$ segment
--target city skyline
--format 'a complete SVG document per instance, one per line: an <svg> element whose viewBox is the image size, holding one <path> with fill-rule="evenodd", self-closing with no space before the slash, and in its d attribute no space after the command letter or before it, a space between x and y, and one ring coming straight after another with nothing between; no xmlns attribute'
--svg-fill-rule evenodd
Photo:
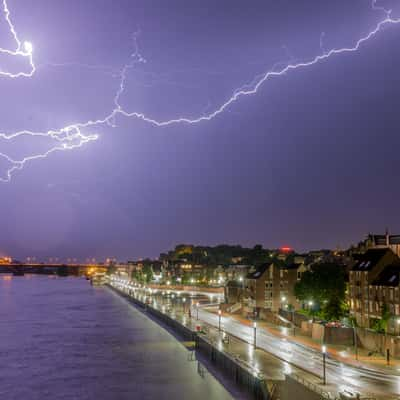
<svg viewBox="0 0 400 400"><path fill-rule="evenodd" d="M354 53L336 55L302 70L290 71L263 84L254 96L245 96L210 121L161 127L118 116L85 135L99 134L98 139L74 151L59 152L15 172L11 182L1 185L1 216L4 235L0 248L0 253L22 257L85 257L105 258L112 255L122 259L155 256L179 243L253 245L260 243L267 247L291 246L301 251L310 249L348 247L369 233L400 229L396 200L400 194L396 181L399 118L395 109L400 90L394 85L400 60L394 51L399 27L388 24ZM33 4L8 0L11 17L22 42L29 42L24 51L35 56L36 73L33 78L0 79L8 100L1 108L1 133L29 129L41 131L101 117L113 109L119 84L118 71L129 62L135 65L126 74L126 87L117 103L162 121L183 116L192 119L212 113L238 89L247 90L267 71L284 70L285 66L315 59L337 49L353 47L387 17L383 8L392 2L337 2L323 5L308 0L289 5L257 1L246 11L227 2L190 5L122 1L110 14L107 0L94 3L37 1ZM23 140L15 142L2 141L3 150L18 157L48 149L49 142ZM12 45L12 38L5 36L2 48ZM399 18L400 9L394 7L390 18ZM2 19L0 29L7 34L7 26Z"/></svg>

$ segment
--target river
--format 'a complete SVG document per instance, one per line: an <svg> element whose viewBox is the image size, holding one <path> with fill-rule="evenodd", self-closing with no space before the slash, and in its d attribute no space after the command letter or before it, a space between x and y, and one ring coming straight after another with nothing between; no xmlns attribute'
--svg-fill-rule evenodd
<svg viewBox="0 0 400 400"><path fill-rule="evenodd" d="M84 279L35 276L15 277L0 274L0 400L48 400L63 399L74 400L191 399L224 400L233 398L218 381L208 374L203 378L197 373L197 363L188 361L188 352L175 338L106 287L93 287Z"/></svg>

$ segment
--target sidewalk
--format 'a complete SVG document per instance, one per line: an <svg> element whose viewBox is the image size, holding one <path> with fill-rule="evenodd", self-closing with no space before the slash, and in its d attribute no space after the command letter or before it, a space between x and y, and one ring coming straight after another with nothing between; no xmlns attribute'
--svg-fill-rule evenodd
<svg viewBox="0 0 400 400"><path fill-rule="evenodd" d="M332 358L336 360L359 368L379 370L385 372L389 372L400 375L400 359L390 358L390 365L387 365L386 359L383 355L375 354L371 356L368 355L369 351L362 348L358 348L358 361L356 358L354 347L334 345L326 345L328 355ZM313 349L318 352L321 352L321 342L314 340L309 336L302 334L300 328L296 327L294 337L293 332L293 328L285 328L265 321L257 320L257 326L276 336L294 343ZM253 322L239 315L223 312L222 316L228 316L247 326L251 326ZM205 307L203 310L213 313L217 312Z"/></svg>

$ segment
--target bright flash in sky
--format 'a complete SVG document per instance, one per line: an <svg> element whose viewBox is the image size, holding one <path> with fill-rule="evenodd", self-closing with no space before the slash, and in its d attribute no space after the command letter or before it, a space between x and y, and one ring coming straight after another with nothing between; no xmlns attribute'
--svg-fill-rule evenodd
<svg viewBox="0 0 400 400"><path fill-rule="evenodd" d="M33 50L33 46L31 42L27 41L25 41L24 44L24 48L26 53L28 54L32 54Z"/></svg>

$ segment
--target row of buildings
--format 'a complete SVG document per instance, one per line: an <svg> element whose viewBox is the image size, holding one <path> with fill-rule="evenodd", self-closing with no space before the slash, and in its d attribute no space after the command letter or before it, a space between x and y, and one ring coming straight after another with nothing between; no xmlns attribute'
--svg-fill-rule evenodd
<svg viewBox="0 0 400 400"><path fill-rule="evenodd" d="M389 333L400 335L400 235L391 235L387 233L383 235L368 235L365 240L345 252L333 252L329 255L325 254L319 261L334 261L338 264L345 265L348 281L346 302L348 302L350 316L354 318L358 326L366 328L376 328L384 318L387 325L384 329ZM303 257L296 257L292 264L277 265L273 263L266 263L247 275L242 288L237 291L228 287L227 292L236 293L231 297L230 302L237 301L241 303L243 312L249 314L265 310L275 312L281 309L288 309L297 310L304 307L308 304L301 304L294 294L294 288L304 272L310 269L312 263L316 262L316 258L309 260ZM238 285L230 283L233 287Z"/></svg>
<svg viewBox="0 0 400 400"><path fill-rule="evenodd" d="M369 235L366 240L358 246L359 251L353 254L354 262L349 271L348 299L349 303L350 313L356 320L359 326L368 328L372 328L383 318L387 318L387 332L395 334L400 334L400 296L399 292L400 278L400 235L390 235L387 233L384 235Z"/></svg>
<svg viewBox="0 0 400 400"><path fill-rule="evenodd" d="M393 333L400 333L400 235L386 235L368 235L365 240L345 251L321 251L298 255L286 248L269 253L267 261L256 266L246 263L244 257L236 256L231 258L230 263L223 265L205 265L183 257L176 259L167 256L156 261L138 261L129 264L129 274L151 270L151 280L160 283L219 286L224 286L227 302L246 315L252 315L268 311L275 313L282 309L297 310L306 306L297 300L294 294L294 288L304 272L309 270L314 263L323 262L334 262L345 266L348 280L347 300L350 313L361 327L372 328L384 317L383 313L389 316L387 331Z"/></svg>

